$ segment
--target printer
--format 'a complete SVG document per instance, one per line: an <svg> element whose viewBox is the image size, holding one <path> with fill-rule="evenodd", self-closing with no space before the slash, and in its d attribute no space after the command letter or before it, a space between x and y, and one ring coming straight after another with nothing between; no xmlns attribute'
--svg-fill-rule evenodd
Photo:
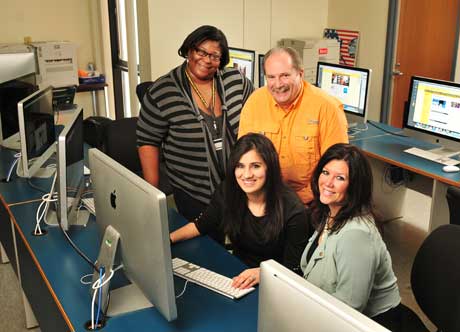
<svg viewBox="0 0 460 332"><path fill-rule="evenodd" d="M34 42L31 44L35 49L38 67L37 78L37 82L41 88L51 85L54 87L60 87L78 85L78 68L76 52L77 47L76 44L66 41L45 41L43 42Z"/></svg>

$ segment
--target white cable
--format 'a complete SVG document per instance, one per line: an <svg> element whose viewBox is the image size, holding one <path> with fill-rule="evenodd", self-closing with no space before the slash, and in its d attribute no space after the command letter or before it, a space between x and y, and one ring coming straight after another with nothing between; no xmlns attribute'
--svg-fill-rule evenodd
<svg viewBox="0 0 460 332"><path fill-rule="evenodd" d="M87 285L92 284L92 280L90 281L85 281L85 279L86 279L93 276L93 274L85 274L87 275L83 275L80 279L80 283L84 285Z"/></svg>
<svg viewBox="0 0 460 332"><path fill-rule="evenodd" d="M21 158L21 153L16 153L14 156L15 159L12 164L9 170L6 180L6 182L9 182L11 178L12 172L14 168L18 163Z"/></svg>
<svg viewBox="0 0 460 332"><path fill-rule="evenodd" d="M98 289L94 290L92 301L91 308L91 329L94 330L94 310L95 300L98 290L96 290Z"/></svg>
<svg viewBox="0 0 460 332"><path fill-rule="evenodd" d="M51 187L50 192L42 196L42 201L37 209L36 214L36 224L34 232L35 235L41 235L43 234L40 226L41 219L42 220L47 224L46 219L46 214L48 210L50 202L54 202L58 200L55 195L57 194L53 193L56 180L57 176L57 174L55 174Z"/></svg>
<svg viewBox="0 0 460 332"><path fill-rule="evenodd" d="M113 276L115 271L111 269L109 277L105 280L104 281L105 273L93 283L92 288L94 290L91 307L91 322L92 330L94 330L94 313L95 299L99 288L103 287L106 284L110 281ZM101 284L100 279L104 280ZM101 306L101 304L98 305Z"/></svg>
<svg viewBox="0 0 460 332"><path fill-rule="evenodd" d="M85 281L85 279L86 279L93 276L93 274L84 274L80 279L80 283L84 285L92 284L92 280L90 281ZM115 272L122 268L123 268L123 264L121 264L114 269L113 268L113 272ZM97 264L97 261L94 263Z"/></svg>
<svg viewBox="0 0 460 332"><path fill-rule="evenodd" d="M180 297L185 293L187 285L188 285L189 280L186 280L185 285L184 283L184 287L182 291L179 295L176 296L176 299Z"/></svg>

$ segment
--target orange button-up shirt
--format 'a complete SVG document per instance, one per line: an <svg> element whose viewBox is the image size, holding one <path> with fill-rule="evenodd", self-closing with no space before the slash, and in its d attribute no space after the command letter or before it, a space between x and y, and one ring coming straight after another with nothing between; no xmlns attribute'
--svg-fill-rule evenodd
<svg viewBox="0 0 460 332"><path fill-rule="evenodd" d="M321 156L331 145L338 143L348 143L347 122L342 104L338 100L306 82L303 82L303 86L299 95L292 105L286 111L279 106L271 95L267 87L260 88L253 93L245 104L240 116L239 132L238 137L250 132L262 133L272 141L278 153L283 179L292 189L296 191L302 201L306 204L313 198L310 186L311 175Z"/></svg>

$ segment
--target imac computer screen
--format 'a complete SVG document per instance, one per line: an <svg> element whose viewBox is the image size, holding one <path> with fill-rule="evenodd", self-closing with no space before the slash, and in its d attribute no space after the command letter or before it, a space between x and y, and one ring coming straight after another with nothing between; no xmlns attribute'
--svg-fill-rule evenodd
<svg viewBox="0 0 460 332"><path fill-rule="evenodd" d="M166 320L171 321L177 318L168 222L166 195L123 166L97 149L90 149L89 154L89 161L92 181L94 188L94 199L97 216L97 223L101 232L107 234L107 229L114 229L119 235L118 245L124 270L128 279L133 283L126 288L116 289L110 292L110 301L107 314L111 316L124 312L135 310L153 305L163 315ZM114 256L114 254L102 254L104 250L113 250L113 246L105 248L107 242L114 243L111 241L103 241L97 264L104 264L101 259L105 256ZM133 308L123 310L116 307L132 303ZM107 302L102 300L102 307ZM135 304L138 299L142 304ZM106 270L111 267L105 265Z"/></svg>
<svg viewBox="0 0 460 332"><path fill-rule="evenodd" d="M55 151L55 145L56 139L53 108L52 101L52 86L37 91L18 102L18 116L20 133L21 147L22 172L19 172L20 175L28 178L34 176L39 176L37 173L41 167Z"/></svg>
<svg viewBox="0 0 460 332"><path fill-rule="evenodd" d="M255 67L255 51L230 47L229 46L230 60L227 67L232 67L237 69L244 75L254 83Z"/></svg>
<svg viewBox="0 0 460 332"><path fill-rule="evenodd" d="M18 102L36 91L39 88L36 86L35 73L32 73L27 75L9 80L5 82L0 83L0 144L5 147L11 149L20 150L20 146L19 127L17 106Z"/></svg>
<svg viewBox="0 0 460 332"><path fill-rule="evenodd" d="M293 332L302 330L320 332L391 332L364 315L310 283L301 277L273 260L261 262L261 279L259 288L258 325L258 332Z"/></svg>
<svg viewBox="0 0 460 332"><path fill-rule="evenodd" d="M453 156L460 153L460 84L456 83L414 76L411 79L411 83L409 93L409 106L405 113L404 124L404 131L409 135L428 142L442 145L442 147L431 151L442 156Z"/></svg>
<svg viewBox="0 0 460 332"><path fill-rule="evenodd" d="M83 129L83 110L80 106L74 113L58 137L57 152L57 190L58 194L57 211L57 217L63 229L67 231L70 225L85 225L89 217L89 213L84 209L79 209L81 196L85 188L84 173L84 152Z"/></svg>
<svg viewBox="0 0 460 332"><path fill-rule="evenodd" d="M324 91L340 100L343 103L350 129L358 123L365 123L367 119L368 98L368 94L370 83L371 73L371 69L366 69L322 62L318 62L317 67L316 85Z"/></svg>

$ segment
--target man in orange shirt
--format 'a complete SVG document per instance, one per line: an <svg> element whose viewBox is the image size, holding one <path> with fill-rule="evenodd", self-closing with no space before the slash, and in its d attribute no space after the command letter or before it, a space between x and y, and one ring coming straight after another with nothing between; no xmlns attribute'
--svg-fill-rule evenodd
<svg viewBox="0 0 460 332"><path fill-rule="evenodd" d="M305 205L313 199L310 184L311 175L321 155L332 145L339 143L348 143L347 128L347 121L343 110L343 106L338 100L303 80L303 70L299 54L294 49L287 47L278 47L270 50L264 57L264 69L267 82L267 86L259 89L252 93L241 112L238 137L250 132L262 133L272 141L279 155L283 179L299 196Z"/></svg>

